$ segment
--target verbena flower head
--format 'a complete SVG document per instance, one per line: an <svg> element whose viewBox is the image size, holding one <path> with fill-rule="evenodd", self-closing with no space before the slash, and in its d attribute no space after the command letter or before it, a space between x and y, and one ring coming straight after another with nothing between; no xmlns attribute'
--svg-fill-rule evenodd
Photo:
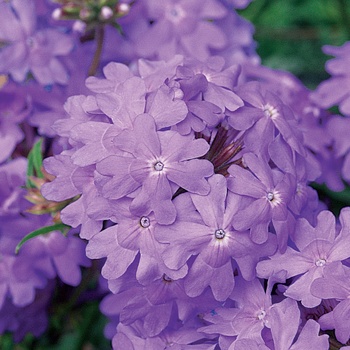
<svg viewBox="0 0 350 350"><path fill-rule="evenodd" d="M177 322L192 324L195 312L208 313L208 304L216 308L223 302L231 316L214 322L216 329L202 329L208 339L203 338L203 345L227 342L238 348L248 344L263 346L269 345L266 333L271 334L268 315L274 303L271 293L273 284L282 276L294 277L293 268L281 263L278 271L261 272L264 264L275 267L274 259L287 256L293 248L286 246L293 241L302 254L297 236L301 226L311 227L306 218L313 222L319 210L315 194L308 184L319 175L318 163L304 143L307 132L295 131L302 117L299 108L294 110L286 104L294 99L288 94L280 99L268 84L254 82L241 85L238 78L241 70L236 66L227 66L222 58L214 57L201 61L177 56L168 61L153 61L141 60L133 70L119 63L110 63L104 69L104 78L87 78L88 94L70 97L66 104L67 117L55 122L53 128L66 142L66 150L44 161L47 171L56 177L41 188L46 199L60 201L76 196L77 200L62 210L61 217L64 222L75 227L81 226L80 236L88 240L87 255L93 259L104 258L102 273L115 297L109 297L103 308L111 305L112 325L120 321L115 339L126 344L148 344L144 339L161 337ZM306 296L289 295L298 277L284 294L309 306ZM232 331L221 334L217 329L228 322L235 323ZM270 278L268 291L264 292L260 278ZM300 93L299 85L292 85L290 95ZM346 235L334 234L332 243ZM311 322L310 334L314 334L317 327ZM244 299L241 295L249 295L254 302ZM198 307L199 303L208 303L205 308ZM250 342L245 338L254 333Z"/></svg>
<svg viewBox="0 0 350 350"><path fill-rule="evenodd" d="M259 66L252 35L255 28L234 11L248 6L251 0L110 0L57 1L62 7L39 0L0 0L0 74L6 74L0 89L0 333L11 331L19 341L27 331L39 336L47 325L46 309L53 291L53 280L76 287L82 280L82 267L89 267L90 259L99 259L104 285L96 294L105 296L100 310L110 318L107 332L114 349L187 349L269 350L327 349L327 337L319 330L334 330L337 339L345 344L349 339L349 209L342 209L339 226L309 185L311 181L325 182L333 189L343 189L342 177L333 170L342 170L344 179L349 180L349 149L347 120L321 110L339 103L342 114L349 115L348 91L341 91L336 82L348 86L346 67L350 47L326 48L338 58L326 65L333 76L313 94L290 74ZM47 136L43 153L53 155L44 161L44 178L29 177L26 185L35 184L26 197L36 204L28 210L24 189L27 147L38 133ZM58 221L75 228L65 232L53 231L31 239L15 254L16 245L30 232ZM53 210L55 215L32 215L51 206L62 210ZM79 19L72 26L58 19ZM84 302L86 296L80 295L79 302ZM55 6L53 17L47 16ZM98 68L108 62L100 73Z"/></svg>

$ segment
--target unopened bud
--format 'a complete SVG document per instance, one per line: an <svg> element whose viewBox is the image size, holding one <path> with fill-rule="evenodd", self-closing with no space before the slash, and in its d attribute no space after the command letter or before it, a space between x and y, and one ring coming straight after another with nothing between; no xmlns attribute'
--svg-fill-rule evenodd
<svg viewBox="0 0 350 350"><path fill-rule="evenodd" d="M100 15L101 19L106 20L110 19L113 15L114 14L112 9L111 8L107 6L103 6L101 9Z"/></svg>
<svg viewBox="0 0 350 350"><path fill-rule="evenodd" d="M126 3L119 3L117 6L117 11L118 13L123 15L127 14L130 10L130 5Z"/></svg>
<svg viewBox="0 0 350 350"><path fill-rule="evenodd" d="M82 8L84 9L81 9L79 13L79 17L83 20L86 20L90 18L91 16L91 12L86 8Z"/></svg>
<svg viewBox="0 0 350 350"><path fill-rule="evenodd" d="M73 31L77 32L78 33L84 33L86 28L86 24L82 21L80 20L78 20L74 22L73 27Z"/></svg>
<svg viewBox="0 0 350 350"><path fill-rule="evenodd" d="M61 19L62 16L62 12L61 8L56 8L52 13L52 17L54 20L58 20Z"/></svg>

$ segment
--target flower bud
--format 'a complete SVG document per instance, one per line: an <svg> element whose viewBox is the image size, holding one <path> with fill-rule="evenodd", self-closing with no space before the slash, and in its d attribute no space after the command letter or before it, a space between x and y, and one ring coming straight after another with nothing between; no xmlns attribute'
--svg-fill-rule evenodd
<svg viewBox="0 0 350 350"><path fill-rule="evenodd" d="M126 3L120 3L118 4L116 9L119 15L125 15L129 13L130 9L130 5Z"/></svg>
<svg viewBox="0 0 350 350"><path fill-rule="evenodd" d="M86 23L82 22L84 21L78 20L74 22L73 27L73 31L77 32L78 33L84 33L86 28Z"/></svg>
<svg viewBox="0 0 350 350"><path fill-rule="evenodd" d="M86 8L82 8L79 13L79 16L81 20L88 20L91 16L91 12L90 10Z"/></svg>
<svg viewBox="0 0 350 350"><path fill-rule="evenodd" d="M100 14L100 18L104 20L106 20L110 19L113 15L114 14L112 9L111 8L107 6L103 6L101 9Z"/></svg>
<svg viewBox="0 0 350 350"><path fill-rule="evenodd" d="M60 20L62 16L62 9L60 8L56 8L52 13L52 15L51 15L54 20Z"/></svg>

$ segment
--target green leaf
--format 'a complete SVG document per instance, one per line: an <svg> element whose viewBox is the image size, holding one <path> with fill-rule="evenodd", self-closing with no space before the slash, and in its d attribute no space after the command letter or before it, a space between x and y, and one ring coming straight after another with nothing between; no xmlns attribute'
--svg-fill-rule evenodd
<svg viewBox="0 0 350 350"><path fill-rule="evenodd" d="M17 254L22 245L29 240L37 236L49 233L50 232L59 230L63 233L65 230L70 228L71 227L62 223L59 223L54 225L44 227L33 231L24 237L18 244L15 249L15 253Z"/></svg>
<svg viewBox="0 0 350 350"><path fill-rule="evenodd" d="M39 178L44 178L44 176L41 169L42 169L43 156L42 155L42 146L43 140L42 138L37 142L36 142L31 150L28 155L27 179L26 183L27 187L34 187L30 180L30 176L35 176Z"/></svg>
<svg viewBox="0 0 350 350"><path fill-rule="evenodd" d="M13 350L14 348L14 343L12 339L12 335L8 333L0 336L0 349L7 350Z"/></svg>

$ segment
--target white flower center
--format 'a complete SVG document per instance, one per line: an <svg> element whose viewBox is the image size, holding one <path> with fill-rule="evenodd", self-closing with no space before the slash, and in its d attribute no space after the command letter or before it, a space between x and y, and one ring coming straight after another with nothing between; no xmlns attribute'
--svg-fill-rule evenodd
<svg viewBox="0 0 350 350"><path fill-rule="evenodd" d="M277 191L273 190L275 191L269 191L266 196L267 199L274 208L282 203L282 199L281 194Z"/></svg>
<svg viewBox="0 0 350 350"><path fill-rule="evenodd" d="M270 191L267 195L268 200L271 201L274 199L274 194L271 192Z"/></svg>
<svg viewBox="0 0 350 350"><path fill-rule="evenodd" d="M301 183L297 183L296 192L297 195L302 195L304 191L303 187Z"/></svg>
<svg viewBox="0 0 350 350"><path fill-rule="evenodd" d="M164 165L161 161L157 161L154 165L154 169L157 171L162 171L164 167Z"/></svg>
<svg viewBox="0 0 350 350"><path fill-rule="evenodd" d="M224 230L222 229L217 229L214 234L215 234L215 238L220 240L224 238L226 234Z"/></svg>
<svg viewBox="0 0 350 350"><path fill-rule="evenodd" d="M141 227L146 228L148 228L150 225L151 224L150 221L149 217L145 216L143 216L141 217L139 222Z"/></svg>
<svg viewBox="0 0 350 350"><path fill-rule="evenodd" d="M269 104L267 104L263 106L263 109L265 116L270 117L272 119L274 119L278 117L279 113L277 109L271 105Z"/></svg>
<svg viewBox="0 0 350 350"><path fill-rule="evenodd" d="M266 315L266 311L264 310L259 310L259 311L256 316L258 320L262 320L264 319Z"/></svg>
<svg viewBox="0 0 350 350"><path fill-rule="evenodd" d="M185 11L179 6L171 6L168 10L166 14L166 16L171 22L176 23L180 22L183 17L184 19L185 15Z"/></svg>
<svg viewBox="0 0 350 350"><path fill-rule="evenodd" d="M316 267L317 266L318 267L322 267L326 264L326 260L321 258L319 259L315 262Z"/></svg>

